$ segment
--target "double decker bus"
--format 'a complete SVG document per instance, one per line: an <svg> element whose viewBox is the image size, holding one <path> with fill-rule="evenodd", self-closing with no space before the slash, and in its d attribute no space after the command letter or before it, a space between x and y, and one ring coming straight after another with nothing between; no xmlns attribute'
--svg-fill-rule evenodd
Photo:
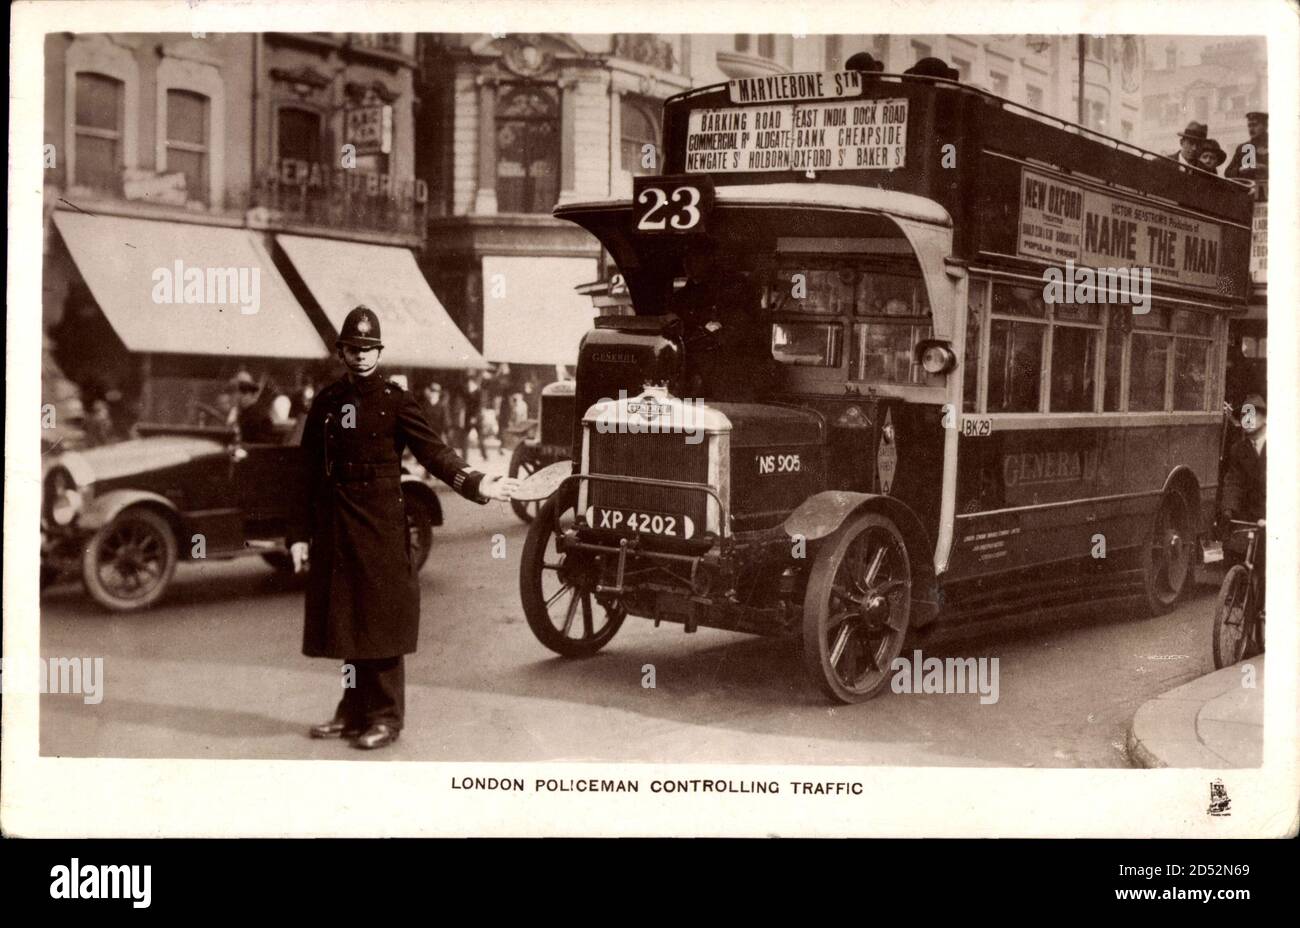
<svg viewBox="0 0 1300 928"><path fill-rule="evenodd" d="M612 256L630 292L634 315L598 318L579 348L572 464L530 529L521 566L521 598L530 628L543 645L564 656L591 655L614 636L627 616L785 637L800 649L809 676L832 701L861 702L887 687L905 638L939 626L1114 597L1137 597L1152 614L1170 610L1190 587L1216 494L1228 319L1246 312L1252 202L1244 187L965 85L925 76L840 72L745 79L682 93L664 104L664 175L636 178L632 199L566 204L554 212L595 234Z"/></svg>

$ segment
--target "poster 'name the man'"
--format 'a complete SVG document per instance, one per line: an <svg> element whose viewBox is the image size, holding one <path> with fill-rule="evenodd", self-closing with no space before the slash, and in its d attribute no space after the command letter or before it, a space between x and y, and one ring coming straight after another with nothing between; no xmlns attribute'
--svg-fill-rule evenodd
<svg viewBox="0 0 1300 928"><path fill-rule="evenodd" d="M1023 170L1017 253L1058 263L1070 260L1079 265L1110 268L1149 267L1154 278L1185 286L1214 290L1219 275L1220 230L1217 224L1196 219L1174 211L1149 208L1029 170Z"/></svg>
<svg viewBox="0 0 1300 928"><path fill-rule="evenodd" d="M792 104L739 108L700 109L690 113L686 146L686 171L691 172L727 173L780 171L892 169L904 167L906 155L908 100L901 98L845 102Z"/></svg>

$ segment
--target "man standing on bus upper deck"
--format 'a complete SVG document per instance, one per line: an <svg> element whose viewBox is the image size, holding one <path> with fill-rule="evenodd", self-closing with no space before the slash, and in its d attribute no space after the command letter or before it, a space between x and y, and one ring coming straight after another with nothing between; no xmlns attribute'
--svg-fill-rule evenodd
<svg viewBox="0 0 1300 928"><path fill-rule="evenodd" d="M1268 168L1268 113L1253 111L1246 114L1249 141L1237 146L1230 162L1224 173L1224 177L1261 181L1267 180ZM1253 164L1249 165L1246 158L1248 151L1252 156Z"/></svg>
<svg viewBox="0 0 1300 928"><path fill-rule="evenodd" d="M1208 138L1208 127L1202 123L1191 121L1183 132L1178 134L1179 141L1179 151L1166 156L1175 159L1183 170L1199 169L1198 156L1201 148L1206 142Z"/></svg>

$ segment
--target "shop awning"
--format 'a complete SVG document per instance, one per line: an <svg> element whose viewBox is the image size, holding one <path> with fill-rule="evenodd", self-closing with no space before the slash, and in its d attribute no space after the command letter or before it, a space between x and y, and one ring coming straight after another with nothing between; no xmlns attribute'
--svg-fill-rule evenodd
<svg viewBox="0 0 1300 928"><path fill-rule="evenodd" d="M384 346L382 363L389 366L462 369L483 368L486 363L444 309L420 271L410 250L396 247L281 234L275 237L337 332L349 312L358 305L367 305L379 315Z"/></svg>
<svg viewBox="0 0 1300 928"><path fill-rule="evenodd" d="M594 281L598 275L596 259L590 258L560 257L516 257L486 256L482 259L484 318L484 353L489 360L497 362L547 364L576 364L580 339L592 326L596 311L590 297L578 293L574 288Z"/></svg>
<svg viewBox="0 0 1300 928"><path fill-rule="evenodd" d="M80 272L103 313L128 349L137 352L302 359L327 357L330 352L272 262L256 233L243 229L57 211L53 219Z"/></svg>

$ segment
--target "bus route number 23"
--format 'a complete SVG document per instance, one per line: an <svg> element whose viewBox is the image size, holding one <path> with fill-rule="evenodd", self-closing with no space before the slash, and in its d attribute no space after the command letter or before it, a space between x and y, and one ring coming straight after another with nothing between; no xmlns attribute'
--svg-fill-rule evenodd
<svg viewBox="0 0 1300 928"><path fill-rule="evenodd" d="M702 183L706 178L691 177L680 179L665 177L651 178L636 178L634 201L637 212L636 231L646 233L669 233L686 234L700 231L713 201L713 189L711 183Z"/></svg>

